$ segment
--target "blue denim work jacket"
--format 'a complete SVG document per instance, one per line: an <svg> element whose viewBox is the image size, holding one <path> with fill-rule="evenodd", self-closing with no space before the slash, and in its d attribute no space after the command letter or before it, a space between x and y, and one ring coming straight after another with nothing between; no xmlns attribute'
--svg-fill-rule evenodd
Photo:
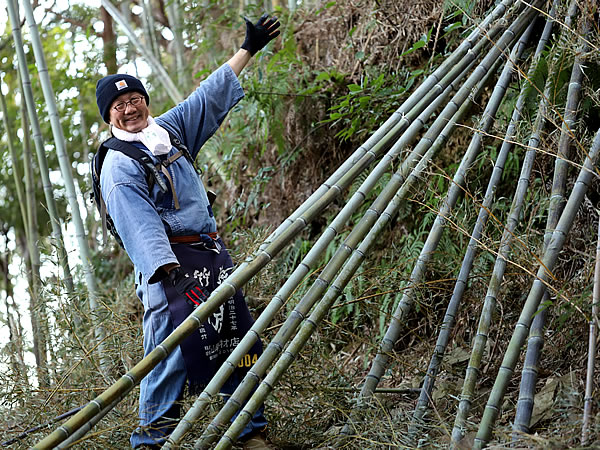
<svg viewBox="0 0 600 450"><path fill-rule="evenodd" d="M168 167L181 208L176 211L171 191L163 195L156 183L149 193L145 170L139 163L118 151L109 150L103 164L100 181L102 194L108 211L123 242L125 249L142 279L136 279L137 283L155 283L163 277L163 271L158 269L165 264L178 262L168 240L168 236L203 234L216 231L216 225L202 181L192 165L186 158L181 157ZM224 64L201 83L199 87L185 100L157 118L156 122L182 141L195 159L201 147L216 131L228 113L243 97L244 93L234 72L228 64ZM176 153L174 146L169 154L157 158L140 143L135 143L157 163Z"/></svg>

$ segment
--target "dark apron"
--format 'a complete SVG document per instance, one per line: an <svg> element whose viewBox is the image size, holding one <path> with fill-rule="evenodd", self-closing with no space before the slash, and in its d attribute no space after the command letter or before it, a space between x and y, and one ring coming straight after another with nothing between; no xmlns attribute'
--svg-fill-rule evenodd
<svg viewBox="0 0 600 450"><path fill-rule="evenodd" d="M206 385L254 323L246 304L243 293L239 290L220 307L200 328L196 330L180 344L187 371L190 390L197 393ZM233 263L220 238L212 250L204 244L173 244L172 248L184 272L190 276L194 276L201 286L211 292L232 272ZM168 281L162 281L168 301L168 307L175 328L181 324L191 313L194 309L184 298L178 294ZM242 359L235 371L235 377L240 381L262 352L262 344L259 339Z"/></svg>

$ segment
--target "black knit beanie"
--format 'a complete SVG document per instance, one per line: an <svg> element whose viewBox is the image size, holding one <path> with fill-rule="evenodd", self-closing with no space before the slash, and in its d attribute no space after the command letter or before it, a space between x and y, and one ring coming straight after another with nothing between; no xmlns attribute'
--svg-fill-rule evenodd
<svg viewBox="0 0 600 450"><path fill-rule="evenodd" d="M97 104L101 115L106 123L110 123L110 107L115 98L123 94L131 91L135 91L144 95L147 106L149 103L149 98L148 94L140 80L132 76L124 74L114 74L102 78L97 82L96 91Z"/></svg>

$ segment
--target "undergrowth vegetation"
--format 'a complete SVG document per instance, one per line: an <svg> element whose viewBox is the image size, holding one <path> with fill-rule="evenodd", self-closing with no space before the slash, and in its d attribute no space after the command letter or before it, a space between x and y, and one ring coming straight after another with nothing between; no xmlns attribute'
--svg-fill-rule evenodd
<svg viewBox="0 0 600 450"><path fill-rule="evenodd" d="M206 185L217 192L215 211L221 232L236 262L245 261L293 210L395 111L408 94L464 39L467 29L488 10L492 2L422 0L410 3L387 0L343 0L321 3L315 10L280 11L283 25L282 38L274 53L261 57L242 75L246 96L205 148L222 156L222 170L230 181L227 186L216 174L218 169L201 160ZM517 75L481 152L423 279L416 288L415 305L369 408L362 409L353 434L341 444L338 438L343 425L350 419L358 392L392 317L409 285L408 281L490 92L488 86L445 147L422 176L322 324L267 401L268 437L277 449L409 447L407 431L421 386L484 194L519 88ZM544 305L549 312L532 424L533 435L524 436L520 444L534 448L563 448L577 445L580 436L598 217L596 185L580 210L555 272L550 295ZM100 375L86 299L82 296L66 299L47 284L44 291L51 312L53 358L50 389L38 389L27 375L12 369L7 347L3 347L0 386L5 414L1 435L6 441L25 429L49 423L12 446L26 448L59 424L48 422L60 414L84 404L111 384ZM448 445L465 372L494 263L536 111L536 101L528 100L516 147L507 160L490 220L485 230L432 398L434 407L425 418L429 426L417 439L423 448L444 448ZM560 135L561 111L558 106L548 114L549 125L542 138L547 153L538 155L494 317L472 412L473 421L478 421L535 273L544 238L556 149ZM126 255L113 243L94 254L94 265L102 286L102 319L108 331L106 342L112 377L117 378L142 359L141 305L135 296L133 275ZM253 314L258 316L334 217L367 176L362 174L345 193L244 288ZM130 431L136 426L136 389L79 443L79 448L127 448ZM581 143L571 165L569 188L600 121L598 55L589 58L585 92L574 131ZM564 105L576 39L574 35L554 54L545 52L539 71L559 74L553 83L551 104ZM233 13L214 16L211 25L226 45L191 42L208 57L193 64L198 79L230 50L228 36L240 34L231 25ZM295 291L263 337L268 342L321 272L323 267L351 231L350 224L330 242L321 263ZM506 393L495 437L509 441L519 387L515 376ZM356 224L391 177L386 174L349 221ZM209 10L197 5L185 12L203 21ZM476 426L473 422L462 446L470 448ZM597 443L600 421L592 420L592 435ZM543 89L543 76L535 72L533 79L538 89ZM598 29L589 37L598 45Z"/></svg>

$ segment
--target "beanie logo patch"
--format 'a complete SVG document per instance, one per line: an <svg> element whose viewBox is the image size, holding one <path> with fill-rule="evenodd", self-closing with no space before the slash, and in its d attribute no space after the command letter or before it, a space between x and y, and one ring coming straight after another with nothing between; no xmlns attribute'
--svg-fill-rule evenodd
<svg viewBox="0 0 600 450"><path fill-rule="evenodd" d="M116 82L115 85L117 89L117 90L121 90L127 88L128 86L125 80L120 80Z"/></svg>

